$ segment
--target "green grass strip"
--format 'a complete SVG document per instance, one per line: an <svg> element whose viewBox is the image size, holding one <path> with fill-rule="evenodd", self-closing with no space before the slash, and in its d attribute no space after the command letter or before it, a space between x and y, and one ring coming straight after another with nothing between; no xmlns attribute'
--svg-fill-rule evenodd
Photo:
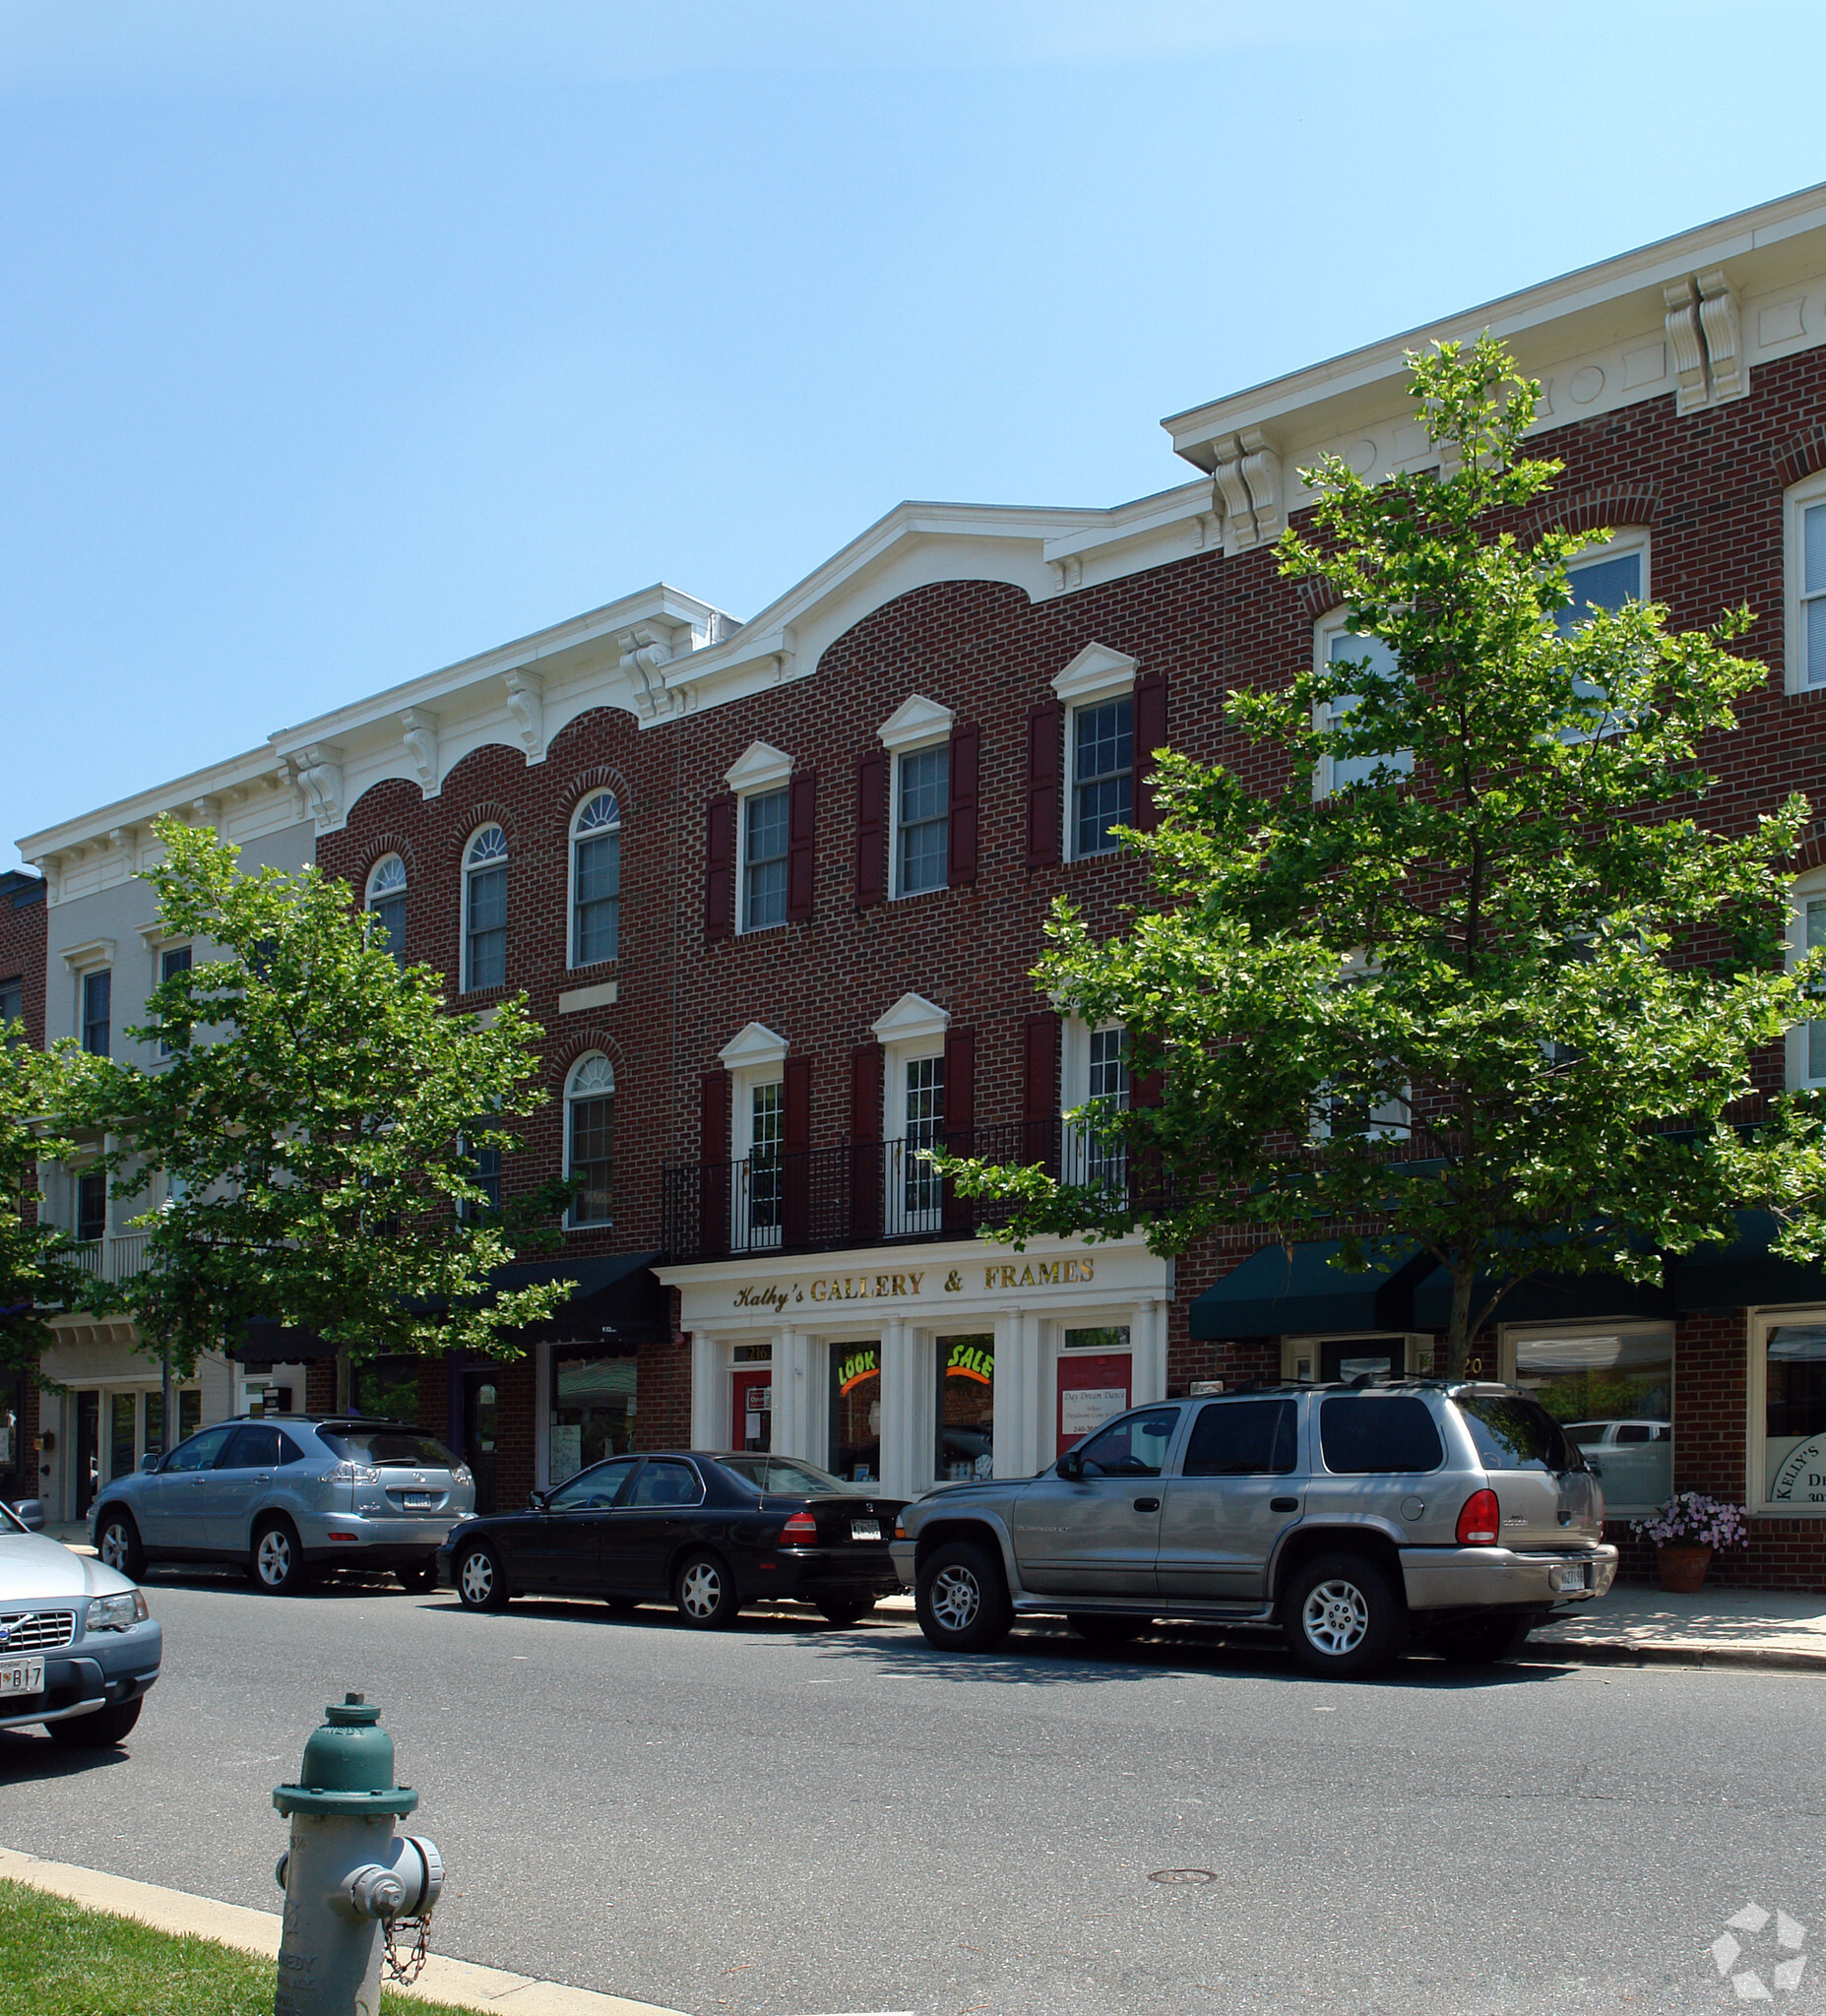
<svg viewBox="0 0 1826 2016"><path fill-rule="evenodd" d="M195 1935L170 1935L129 1919L90 1909L11 1880L0 1879L0 2016L272 2016L277 1975L274 1961ZM468 2016L451 2005L383 1992L382 2016Z"/></svg>

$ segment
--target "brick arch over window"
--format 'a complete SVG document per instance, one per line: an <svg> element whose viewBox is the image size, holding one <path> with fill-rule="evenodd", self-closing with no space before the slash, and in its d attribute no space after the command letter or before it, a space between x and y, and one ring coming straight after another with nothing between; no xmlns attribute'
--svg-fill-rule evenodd
<svg viewBox="0 0 1826 2016"><path fill-rule="evenodd" d="M1296 591L1301 608L1308 620L1315 624L1346 604L1346 599L1329 581L1319 578L1308 578L1299 583Z"/></svg>
<svg viewBox="0 0 1826 2016"><path fill-rule="evenodd" d="M632 714L612 705L587 708L566 722L549 739L547 761L556 771L561 765L585 763L606 750L620 751L631 747L640 730L637 719Z"/></svg>
<svg viewBox="0 0 1826 2016"><path fill-rule="evenodd" d="M1790 871L1797 875L1826 866L1826 822L1821 822L1801 843L1791 859Z"/></svg>
<svg viewBox="0 0 1826 2016"><path fill-rule="evenodd" d="M1826 424L1816 424L1795 435L1772 450L1772 459L1781 484L1785 488L1826 469Z"/></svg>
<svg viewBox="0 0 1826 2016"><path fill-rule="evenodd" d="M410 841L403 833L388 829L367 842L360 857L362 864L357 879L357 886L364 891L375 866L389 854L399 855L406 871L409 888L416 886L418 879L418 866Z"/></svg>
<svg viewBox="0 0 1826 2016"><path fill-rule="evenodd" d="M1551 496L1530 513L1523 525L1523 537L1532 540L1551 530L1577 534L1608 529L1616 532L1628 527L1651 528L1657 523L1660 509L1659 493L1652 489L1609 486L1564 496Z"/></svg>
<svg viewBox="0 0 1826 2016"><path fill-rule="evenodd" d="M598 1026L566 1033L562 1044L553 1046L544 1055L542 1073L545 1083L557 1098L562 1099L573 1068L583 1057L598 1053L607 1057L614 1069L619 1087L624 1071L628 1069L627 1054L621 1043L607 1031Z"/></svg>
<svg viewBox="0 0 1826 2016"><path fill-rule="evenodd" d="M518 859L520 851L520 838L513 810L502 801L479 800L467 807L451 831L448 845L452 852L454 871L460 874L465 867L469 846L478 830L490 824L498 825L506 836L510 861Z"/></svg>
<svg viewBox="0 0 1826 2016"><path fill-rule="evenodd" d="M377 818L390 821L410 820L424 803L418 783L393 777L378 780L367 788L350 807L343 831L352 834L367 820ZM367 866L386 850L400 851L412 867L398 826L389 826L386 841L362 840L362 847L374 846Z"/></svg>
<svg viewBox="0 0 1826 2016"><path fill-rule="evenodd" d="M573 774L564 787L563 810L567 834L578 808L598 790L606 789L614 794L624 824L634 815L634 805L626 778L620 770L610 765L598 764Z"/></svg>

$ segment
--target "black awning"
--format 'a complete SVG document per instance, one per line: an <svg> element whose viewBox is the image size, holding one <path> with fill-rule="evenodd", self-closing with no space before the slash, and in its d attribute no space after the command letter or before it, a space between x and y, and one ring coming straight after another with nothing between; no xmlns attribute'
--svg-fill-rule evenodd
<svg viewBox="0 0 1826 2016"><path fill-rule="evenodd" d="M1761 1210L1741 1210L1736 1213L1736 1234L1729 1243L1698 1248L1669 1265L1672 1307L1680 1311L1752 1305L1826 1301L1826 1269L1783 1258L1770 1250L1779 1228L1773 1213Z"/></svg>
<svg viewBox="0 0 1826 2016"><path fill-rule="evenodd" d="M522 1345L549 1342L611 1343L628 1349L664 1340L667 1329L666 1292L650 1270L661 1254L647 1253L516 1262L491 1271L487 1278L491 1290L509 1291L566 1279L576 1283L574 1292L549 1320L523 1327L513 1334ZM243 1340L226 1354L246 1366L259 1368L335 1356L337 1348L311 1331L254 1319L246 1325Z"/></svg>
<svg viewBox="0 0 1826 2016"><path fill-rule="evenodd" d="M1669 1317L1675 1306L1666 1286L1638 1285L1617 1274L1558 1275L1543 1273L1532 1276L1503 1294L1492 1319L1499 1322L1556 1323L1619 1319L1641 1320ZM1451 1280L1444 1268L1435 1268L1416 1291L1413 1299L1413 1327L1418 1331L1443 1332L1449 1329L1451 1317ZM1497 1280L1479 1276L1473 1290L1474 1314L1501 1285Z"/></svg>
<svg viewBox="0 0 1826 2016"><path fill-rule="evenodd" d="M1413 1327L1412 1307L1415 1286L1433 1266L1430 1256L1417 1252L1397 1254L1359 1274L1331 1265L1343 1242L1327 1240L1260 1248L1195 1299L1190 1312L1190 1337L1196 1341L1233 1341L1255 1337L1408 1330Z"/></svg>

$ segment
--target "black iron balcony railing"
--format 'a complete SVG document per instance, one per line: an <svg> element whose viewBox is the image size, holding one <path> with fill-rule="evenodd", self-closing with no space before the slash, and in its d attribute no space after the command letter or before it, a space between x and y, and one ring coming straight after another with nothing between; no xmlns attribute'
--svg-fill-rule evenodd
<svg viewBox="0 0 1826 2016"><path fill-rule="evenodd" d="M664 1173L664 1246L673 1263L776 1251L808 1252L925 1239L964 1237L1006 1221L1009 1207L995 1201L963 1196L935 1170L923 1152L933 1146L1001 1166L1038 1166L1070 1181L1106 1188L1119 1198L1127 1194L1126 1153L1054 1115L997 1126L945 1130L928 1139L908 1138L789 1152L772 1147L735 1161L669 1167Z"/></svg>

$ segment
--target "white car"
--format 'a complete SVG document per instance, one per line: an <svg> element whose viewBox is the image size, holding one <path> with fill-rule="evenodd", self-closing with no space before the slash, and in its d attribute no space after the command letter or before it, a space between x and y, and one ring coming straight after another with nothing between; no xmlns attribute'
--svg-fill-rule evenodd
<svg viewBox="0 0 1826 2016"><path fill-rule="evenodd" d="M0 1730L42 1724L57 1742L75 1747L103 1747L123 1741L138 1720L143 1699L159 1675L163 1636L137 1585L116 1570L31 1531L11 1509L0 1503Z"/></svg>

